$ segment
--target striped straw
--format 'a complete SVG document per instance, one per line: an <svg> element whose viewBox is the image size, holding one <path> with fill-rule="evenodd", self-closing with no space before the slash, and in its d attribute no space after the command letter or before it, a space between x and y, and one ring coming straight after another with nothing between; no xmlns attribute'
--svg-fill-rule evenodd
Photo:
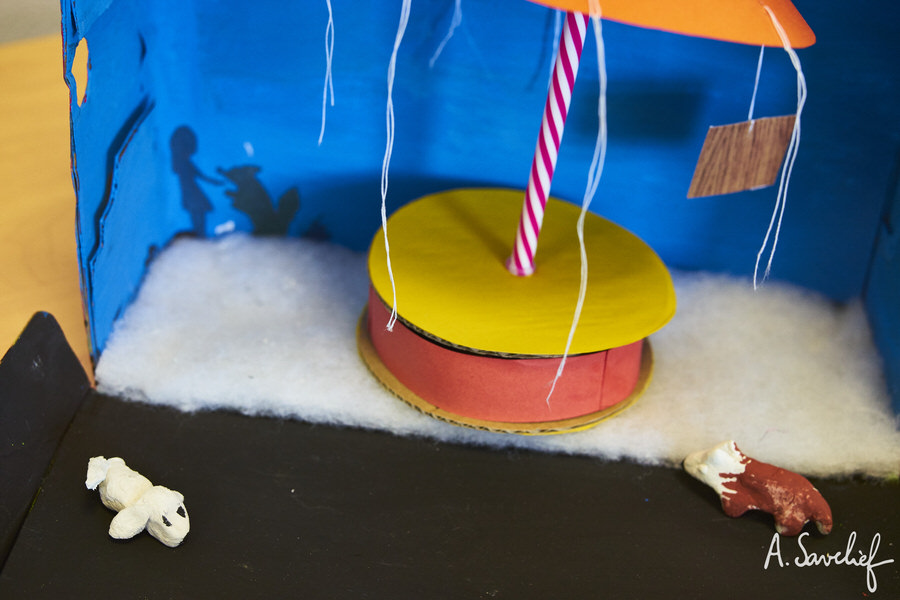
<svg viewBox="0 0 900 600"><path fill-rule="evenodd" d="M534 258L545 208L555 167L566 118L578 69L587 27L588 16L577 12L568 12L560 39L558 53L543 115L541 127L512 254L505 264L507 268L513 275L524 276L534 273Z"/></svg>

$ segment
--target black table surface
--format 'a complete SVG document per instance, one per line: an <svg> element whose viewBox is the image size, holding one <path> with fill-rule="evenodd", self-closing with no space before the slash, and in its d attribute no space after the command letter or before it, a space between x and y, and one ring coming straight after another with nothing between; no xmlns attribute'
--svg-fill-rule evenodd
<svg viewBox="0 0 900 600"><path fill-rule="evenodd" d="M0 563L0 598L706 598L900 598L900 484L863 480L812 480L833 507L835 531L824 537L808 524L804 538L776 538L771 516L754 512L737 519L725 516L713 491L677 469L549 454L468 447L375 432L213 411L190 413L105 396L92 389L52 316L38 313L0 364L0 426L6 446L0 457ZM83 484L89 457L119 456L155 483L183 492L193 528L182 545L172 550L144 533L124 542L111 539L107 532L113 513Z"/></svg>

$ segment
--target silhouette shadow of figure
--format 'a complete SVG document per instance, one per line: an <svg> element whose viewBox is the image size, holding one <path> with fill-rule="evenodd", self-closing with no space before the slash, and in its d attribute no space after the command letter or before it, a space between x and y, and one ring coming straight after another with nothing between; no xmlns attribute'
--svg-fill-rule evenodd
<svg viewBox="0 0 900 600"><path fill-rule="evenodd" d="M300 207L300 196L297 187L292 187L280 196L276 204L257 176L261 167L253 165L244 165L225 169L219 168L218 172L237 187L224 193L231 198L233 208L247 215L253 224L253 233L259 235L286 235L290 224Z"/></svg>
<svg viewBox="0 0 900 600"><path fill-rule="evenodd" d="M199 185L199 181L203 181L217 185L223 185L222 181L206 175L195 166L191 157L196 153L198 145L196 135L190 127L184 125L177 128L170 138L170 145L172 160L172 170L178 178L182 197L182 205L189 214L191 222L191 232L200 237L206 237L206 214L212 210L213 206Z"/></svg>

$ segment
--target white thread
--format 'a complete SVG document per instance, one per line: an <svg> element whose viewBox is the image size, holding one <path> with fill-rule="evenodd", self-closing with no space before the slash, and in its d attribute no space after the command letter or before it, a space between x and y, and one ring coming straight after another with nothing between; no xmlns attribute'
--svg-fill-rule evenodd
<svg viewBox="0 0 900 600"><path fill-rule="evenodd" d="M391 262L387 228L386 199L388 187L388 174L394 139L394 118L392 94L396 65L397 54L409 19L411 0L403 0L400 19L388 70L387 87L386 122L387 135L386 148L382 166L381 181L381 217L386 256L387 269L392 288L393 301L391 315L385 328L391 332L398 318L397 303L397 292Z"/></svg>
<svg viewBox="0 0 900 600"><path fill-rule="evenodd" d="M321 145L323 140L326 120L326 109L327 101L330 91L330 104L334 107L334 96L332 72L334 37L334 27L331 0L326 0L328 12L328 20L326 28L325 37L326 70L322 104L322 117L320 133L317 144Z"/></svg>
<svg viewBox="0 0 900 600"><path fill-rule="evenodd" d="M753 278L754 289L759 288L757 283L759 263L767 245L774 225L775 233L767 264L763 278L763 282L769 277L776 247L778 242L786 201L787 192L793 167L799 146L801 126L801 113L807 97L807 91L805 79L798 56L791 46L787 35L774 13L767 5L762 6L768 14L797 73L797 111L793 129L782 171L775 207L762 245L757 255Z"/></svg>
<svg viewBox="0 0 900 600"><path fill-rule="evenodd" d="M759 84L760 77L764 54L765 47L763 44L760 49L753 91L747 120L750 122L750 129L752 132L753 124L753 115Z"/></svg>
<svg viewBox="0 0 900 600"><path fill-rule="evenodd" d="M578 297L564 352L546 400L548 406L556 385L564 370L583 307L586 294L588 275L588 262L584 239L584 223L591 202L597 191L605 160L607 144L607 113L606 98L607 78L605 62L605 50L602 36L600 7L592 0L590 8L593 27L597 48L598 71L600 88L598 104L598 132L593 157L589 170L587 184L577 225L580 254L580 283Z"/></svg>
<svg viewBox="0 0 900 600"><path fill-rule="evenodd" d="M564 13L559 10L554 10L554 32L552 40L555 44L561 37L562 28L564 17ZM552 81L555 67L555 58L550 63L550 69L549 76ZM550 56L553 56L552 52Z"/></svg>
<svg viewBox="0 0 900 600"><path fill-rule="evenodd" d="M447 44L452 37L457 27L461 24L462 18L461 0L455 0L454 11L448 31L429 61L429 68L431 69Z"/></svg>

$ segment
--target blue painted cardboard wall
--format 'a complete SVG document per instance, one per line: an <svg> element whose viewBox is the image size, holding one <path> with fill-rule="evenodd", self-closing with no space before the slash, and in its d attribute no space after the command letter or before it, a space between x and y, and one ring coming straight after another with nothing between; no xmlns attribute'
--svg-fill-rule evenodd
<svg viewBox="0 0 900 600"><path fill-rule="evenodd" d="M99 355L116 318L134 297L149 259L176 235L202 228L205 236L231 228L250 231L266 219L247 204L261 196L285 204L285 214L267 216L290 235L316 235L363 251L380 224L380 171L385 145L386 72L400 14L400 0L334 3L334 106L329 106L323 143L319 146L325 67L326 3L218 0L61 0L67 81L78 41L88 40L90 71L84 104L71 100L73 177L77 192L80 263L94 356ZM707 128L747 118L759 49L603 22L609 80L609 146L606 168L592 209L637 233L672 267L750 275L775 202L776 188L691 200L685 197ZM809 88L800 147L772 277L812 288L840 301L866 294L891 377L898 377L896 305L877 301L893 283L867 278L900 147L900 76L896 67L900 44L894 31L900 7L890 0L873 0L851 6L831 0L794 2L818 36L817 44L799 52ZM409 25L400 48L394 92L396 136L390 175L389 211L426 193L466 185L525 187L555 46L553 10L521 0L466 0L463 21L432 68L428 64L450 24L455 0L413 0ZM588 37L553 184L553 195L580 202L596 134L597 68L595 43ZM790 115L796 108L796 79L788 58L781 49L767 49L754 116Z"/></svg>
<svg viewBox="0 0 900 600"><path fill-rule="evenodd" d="M900 413L900 161L898 161L893 188L887 200L879 226L871 263L864 291L865 303L873 329L875 339L885 360L885 370L889 389L893 399L895 412Z"/></svg>

